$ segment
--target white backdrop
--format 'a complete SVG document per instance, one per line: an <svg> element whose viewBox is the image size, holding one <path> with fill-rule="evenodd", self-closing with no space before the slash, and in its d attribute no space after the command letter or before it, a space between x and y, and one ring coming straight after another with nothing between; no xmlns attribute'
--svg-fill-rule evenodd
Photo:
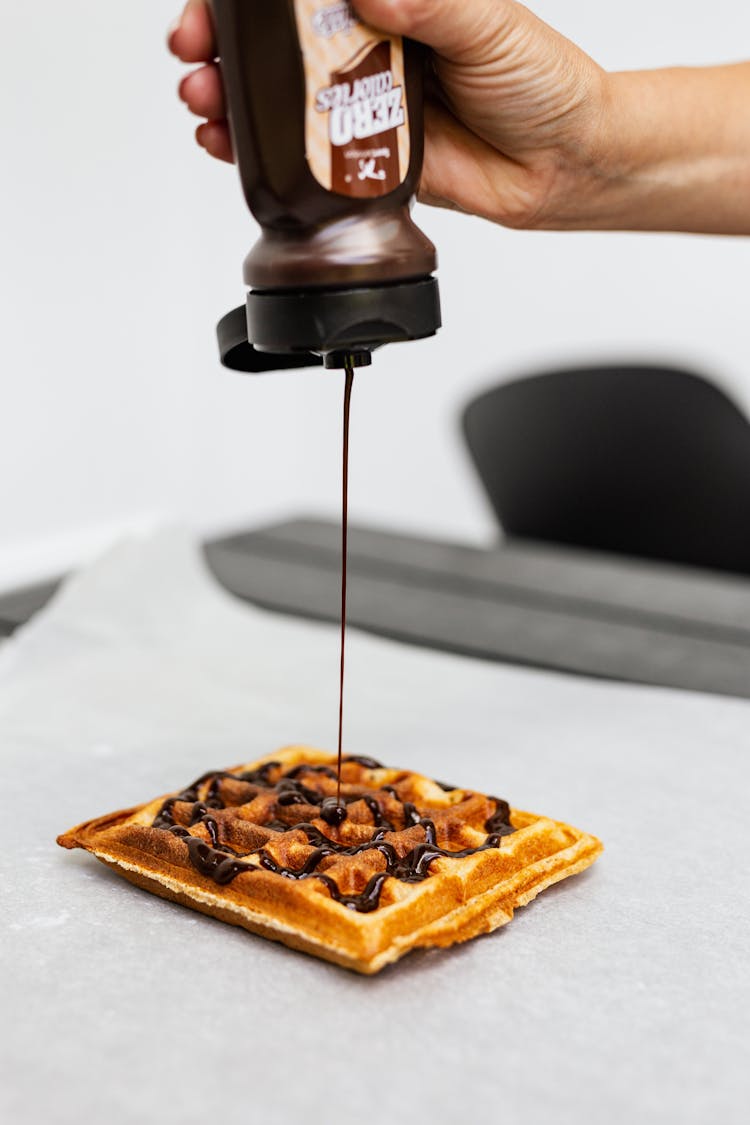
<svg viewBox="0 0 750 1125"><path fill-rule="evenodd" d="M180 68L165 52L164 35L178 0L143 0L111 6L98 0L38 1L6 8L0 82L4 119L0 235L0 418L0 587L39 577L86 558L119 533L160 520L184 520L203 534L302 511L336 514L338 497L340 375L307 372L251 379L221 372L212 330L218 315L242 301L241 261L255 234L232 169L209 160L191 141L193 120L174 94ZM749 407L748 241L664 236L508 232L465 217L419 208L418 220L439 248L445 327L436 340L385 350L357 383L353 411L351 510L359 520L482 541L494 534L492 521L463 452L456 421L462 403L491 382L552 363L611 357L675 359L709 370ZM620 0L536 0L530 5L611 68L725 62L750 55L750 7L745 0Z"/></svg>

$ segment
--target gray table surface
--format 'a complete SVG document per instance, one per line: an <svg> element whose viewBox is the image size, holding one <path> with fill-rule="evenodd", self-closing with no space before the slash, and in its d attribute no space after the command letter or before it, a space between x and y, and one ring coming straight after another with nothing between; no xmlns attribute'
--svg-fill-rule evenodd
<svg viewBox="0 0 750 1125"><path fill-rule="evenodd" d="M750 698L750 579L746 577L520 540L509 540L494 548L479 548L354 525L349 533L349 617L355 624L377 634L466 655L627 681L699 690ZM206 556L216 576L231 591L260 605L335 622L340 608L340 526L330 521L299 519L210 543Z"/></svg>
<svg viewBox="0 0 750 1125"><path fill-rule="evenodd" d="M416 953L375 979L358 977L150 896L122 881L82 853L63 853L53 843L56 833L80 820L180 787L205 770L251 759L291 740L330 746L335 732L337 638L334 627L288 619L234 602L214 588L182 541L166 537L120 549L73 584L27 628L0 647L0 759L5 779L3 869L5 941L1 1062L3 1120L27 1123L134 1122L379 1122L419 1116L438 1123L473 1120L584 1122L744 1123L750 1094L750 894L747 799L750 770L750 708L745 701L572 677L462 658L351 634L347 749L508 797L516 805L568 820L602 837L607 851L591 871L543 894L501 931L450 951Z"/></svg>
<svg viewBox="0 0 750 1125"><path fill-rule="evenodd" d="M685 688L750 698L750 578L518 540L508 541L496 547L480 548L355 525L350 528L349 619L367 631L422 646L471 656L626 681ZM340 611L340 525L327 520L295 519L216 540L206 545L206 558L215 576L229 591L253 603L307 618L336 621ZM51 583L0 597L0 635L9 635L47 602L56 585Z"/></svg>

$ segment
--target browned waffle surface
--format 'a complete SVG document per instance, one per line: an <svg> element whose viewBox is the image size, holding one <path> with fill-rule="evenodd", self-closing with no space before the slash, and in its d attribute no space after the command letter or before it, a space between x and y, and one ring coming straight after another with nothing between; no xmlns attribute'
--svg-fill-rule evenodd
<svg viewBox="0 0 750 1125"><path fill-rule="evenodd" d="M510 808L504 800L437 782L409 771L386 767L365 758L347 757L342 766L341 806L336 804L336 758L308 747L290 747L253 763L205 774L185 790L134 808L90 820L57 838L64 848L82 847L141 887L246 929L364 973L374 973L415 947L447 946L496 929L546 887L589 866L603 849L597 839L561 822Z"/></svg>

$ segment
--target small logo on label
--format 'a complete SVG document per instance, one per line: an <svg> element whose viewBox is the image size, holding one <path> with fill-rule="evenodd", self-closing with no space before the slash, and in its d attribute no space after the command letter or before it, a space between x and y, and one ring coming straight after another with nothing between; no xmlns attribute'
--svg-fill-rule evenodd
<svg viewBox="0 0 750 1125"><path fill-rule="evenodd" d="M386 177L386 173L384 169L376 169L376 158L358 159L358 180L362 181L367 180L383 181Z"/></svg>
<svg viewBox="0 0 750 1125"><path fill-rule="evenodd" d="M314 33L323 39L329 39L339 33L347 34L360 22L353 10L351 4L345 0L341 1L316 11L311 20Z"/></svg>

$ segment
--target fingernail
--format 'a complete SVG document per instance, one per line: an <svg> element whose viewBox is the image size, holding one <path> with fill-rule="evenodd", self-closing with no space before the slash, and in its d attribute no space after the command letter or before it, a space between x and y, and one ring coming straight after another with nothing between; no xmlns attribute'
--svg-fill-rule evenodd
<svg viewBox="0 0 750 1125"><path fill-rule="evenodd" d="M180 16L173 21L170 25L167 32L167 44L170 50L174 51L174 40L176 33L180 30L182 16Z"/></svg>
<svg viewBox="0 0 750 1125"><path fill-rule="evenodd" d="M195 6L196 0L187 0L180 15L171 23L168 29L167 38L168 45L172 48L172 42L176 33L180 30L186 15L191 7Z"/></svg>

